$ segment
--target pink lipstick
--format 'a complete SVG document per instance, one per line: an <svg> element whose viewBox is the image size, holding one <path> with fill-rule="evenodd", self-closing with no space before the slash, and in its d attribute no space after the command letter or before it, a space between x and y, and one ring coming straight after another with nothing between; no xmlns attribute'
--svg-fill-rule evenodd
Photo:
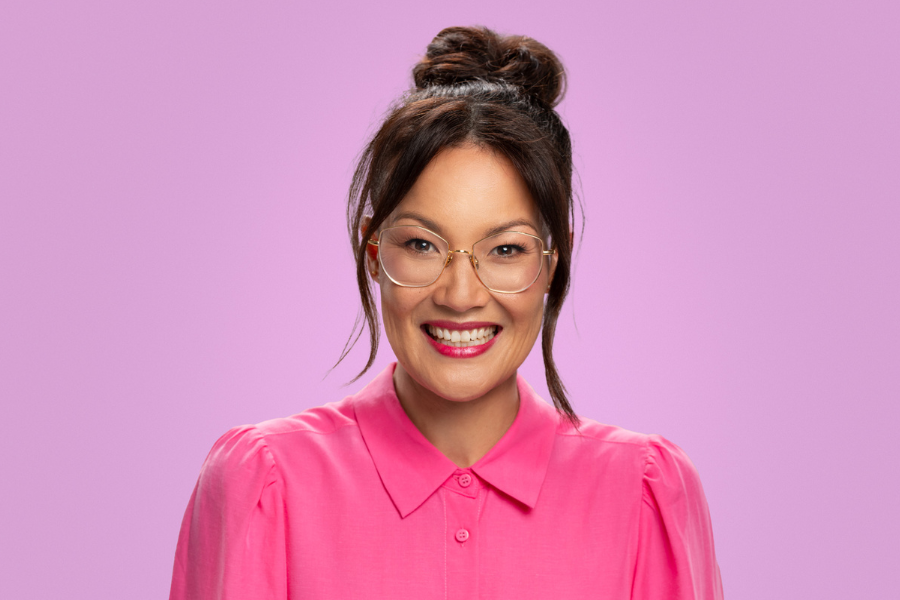
<svg viewBox="0 0 900 600"><path fill-rule="evenodd" d="M460 323L449 321L430 321L420 326L423 333L434 348L442 355L453 358L469 358L477 356L487 351L495 342L502 329L498 324L487 322L466 322ZM456 344L466 344L461 346Z"/></svg>

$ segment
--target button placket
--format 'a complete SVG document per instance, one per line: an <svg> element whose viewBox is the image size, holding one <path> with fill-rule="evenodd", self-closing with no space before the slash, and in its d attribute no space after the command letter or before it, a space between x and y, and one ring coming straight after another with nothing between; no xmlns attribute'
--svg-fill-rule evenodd
<svg viewBox="0 0 900 600"><path fill-rule="evenodd" d="M447 600L470 600L478 597L479 577L479 521L481 514L481 509L487 490L473 473L459 470L446 482L440 491L445 503L445 515L444 530L446 549Z"/></svg>
<svg viewBox="0 0 900 600"><path fill-rule="evenodd" d="M444 482L443 487L448 490L467 497L474 500L479 494L483 486L476 476L470 472L462 470L458 470Z"/></svg>

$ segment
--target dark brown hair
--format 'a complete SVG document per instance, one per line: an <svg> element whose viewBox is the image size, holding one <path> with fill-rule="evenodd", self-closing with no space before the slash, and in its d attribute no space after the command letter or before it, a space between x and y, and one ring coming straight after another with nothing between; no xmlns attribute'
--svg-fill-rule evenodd
<svg viewBox="0 0 900 600"><path fill-rule="evenodd" d="M549 48L526 36L503 36L483 27L450 27L440 32L429 45L425 57L413 68L414 87L391 108L383 124L361 154L349 192L348 227L355 257L362 310L338 362L342 361L362 333L361 321L364 317L370 333L370 356L358 379L372 366L378 350L380 323L366 266L367 241L405 196L425 167L441 149L470 143L489 148L510 160L523 178L538 207L544 228L558 254L557 265L545 303L542 330L542 348L548 387L556 408L577 426L578 420L569 402L552 356L553 339L559 314L569 288L572 258L573 201L571 144L569 134L554 109L564 94L565 74L561 62ZM367 215L371 220L363 232L361 227Z"/></svg>

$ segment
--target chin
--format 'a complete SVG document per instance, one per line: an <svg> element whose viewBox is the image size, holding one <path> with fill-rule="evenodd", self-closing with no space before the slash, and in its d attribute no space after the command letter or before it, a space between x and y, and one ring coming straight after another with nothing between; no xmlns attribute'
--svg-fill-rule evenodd
<svg viewBox="0 0 900 600"><path fill-rule="evenodd" d="M456 393L450 394L441 389L431 390L435 393L446 400L453 402L467 402L472 401L485 395L491 388L482 387L474 388L467 390L461 390Z"/></svg>
<svg viewBox="0 0 900 600"><path fill-rule="evenodd" d="M483 366L479 368L463 368L457 367L434 367L425 372L425 376L420 379L416 370L407 369L411 376L427 389L446 400L456 402L468 402L484 396L500 384L506 377L496 377L497 370L489 367Z"/></svg>

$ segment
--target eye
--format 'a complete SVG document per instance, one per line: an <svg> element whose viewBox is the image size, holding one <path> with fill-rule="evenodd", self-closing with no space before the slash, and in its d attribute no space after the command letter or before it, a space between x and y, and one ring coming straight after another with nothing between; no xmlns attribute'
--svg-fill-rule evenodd
<svg viewBox="0 0 900 600"><path fill-rule="evenodd" d="M425 254L433 252L437 250L432 242L419 238L413 238L406 241L403 245L410 251L417 253Z"/></svg>
<svg viewBox="0 0 900 600"><path fill-rule="evenodd" d="M506 245L500 245L495 247L490 253L500 257L514 257L526 251L522 246L511 244Z"/></svg>

